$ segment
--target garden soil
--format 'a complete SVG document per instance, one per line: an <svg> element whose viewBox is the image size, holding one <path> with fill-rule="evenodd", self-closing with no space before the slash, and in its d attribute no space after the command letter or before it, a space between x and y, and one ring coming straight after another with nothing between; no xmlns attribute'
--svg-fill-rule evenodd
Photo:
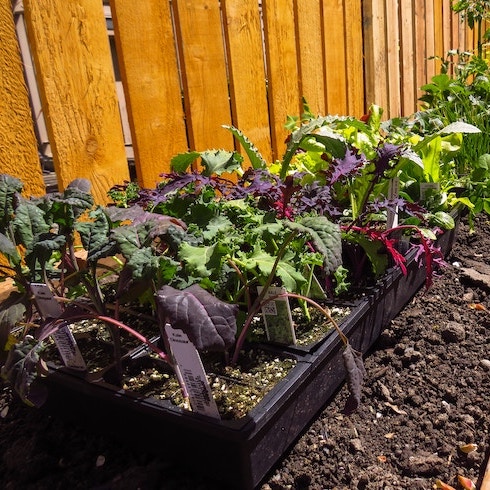
<svg viewBox="0 0 490 490"><path fill-rule="evenodd" d="M421 291L385 330L365 360L366 374L361 407L348 418L341 413L348 394L345 386L340 390L258 488L262 490L295 489L434 489L438 479L458 489L458 474L470 478L479 486L489 457L490 445L490 224L483 216L475 221L475 231L471 234L467 222L461 225L458 241L448 259L448 266L429 291ZM84 428L63 422L22 404L14 398L7 387L2 386L0 402L0 489L139 489L212 490L233 488L193 473L191 464L181 466ZM163 446L173 442L161 440Z"/></svg>

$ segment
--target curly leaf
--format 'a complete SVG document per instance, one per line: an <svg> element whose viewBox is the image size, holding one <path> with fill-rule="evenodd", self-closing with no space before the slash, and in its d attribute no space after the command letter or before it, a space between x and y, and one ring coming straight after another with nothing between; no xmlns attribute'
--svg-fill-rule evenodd
<svg viewBox="0 0 490 490"><path fill-rule="evenodd" d="M16 236L20 238L20 243L26 247L30 247L37 236L43 233L48 233L50 228L49 224L45 220L44 212L33 203L23 200L16 209L16 215L13 221Z"/></svg>
<svg viewBox="0 0 490 490"><path fill-rule="evenodd" d="M335 158L343 158L347 146L344 138L332 131L325 131L319 134L313 132L331 121L328 116L315 119L304 125L292 133L288 143L287 148L282 160L280 176L284 178L287 174L291 161L304 140L312 137L316 139L325 146L326 150L332 154Z"/></svg>
<svg viewBox="0 0 490 490"><path fill-rule="evenodd" d="M66 242L66 237L63 235L58 235L51 233L41 233L35 237L26 252L25 260L31 272L35 270L36 262L37 261L43 269L51 257L53 252L61 249Z"/></svg>
<svg viewBox="0 0 490 490"><path fill-rule="evenodd" d="M164 321L170 323L174 328L183 330L198 350L205 351L224 351L235 343L236 328L236 316L238 312L238 306L223 302L197 285L193 285L183 290L178 290L168 286L164 286L157 292L156 299L160 316Z"/></svg>
<svg viewBox="0 0 490 490"><path fill-rule="evenodd" d="M138 225L143 224L149 226L150 230L150 236L153 238L166 235L176 228L181 228L186 231L187 227L186 224L181 220L177 218L165 215L157 214L158 213L145 212L145 214L140 216L133 221L133 225Z"/></svg>
<svg viewBox="0 0 490 490"><path fill-rule="evenodd" d="M9 295L9 297L0 304L0 359L1 357L1 351L3 351L7 343L9 334L17 323L23 321L26 310L26 306L23 302L25 299L25 295L21 293L15 292Z"/></svg>
<svg viewBox="0 0 490 490"><path fill-rule="evenodd" d="M175 156L171 159L171 168L173 172L183 173L187 171L189 167L193 164L196 159L200 157L201 153L196 151L191 151L193 152L188 152L179 154Z"/></svg>
<svg viewBox="0 0 490 490"><path fill-rule="evenodd" d="M262 156L257 148L250 139L245 136L243 132L233 126L223 125L222 127L229 130L235 137L243 147L254 169L264 169L267 167L267 163Z"/></svg>
<svg viewBox="0 0 490 490"><path fill-rule="evenodd" d="M22 191L23 185L19 179L6 174L0 174L0 223L2 228L5 228L10 220L14 213L14 200L16 195Z"/></svg>
<svg viewBox="0 0 490 490"><path fill-rule="evenodd" d="M288 261L288 257L286 254L283 259L279 261L277 265L276 274L281 280L285 288L291 292L300 292L302 286L308 282L304 275L293 267ZM245 267L249 270L258 269L264 277L268 277L272 272L277 257L269 254L258 247L251 256L241 259Z"/></svg>
<svg viewBox="0 0 490 490"><path fill-rule="evenodd" d="M203 278L211 276L215 271L220 269L223 259L228 252L228 248L224 245L220 243L216 243L210 246L193 246L185 242L181 244L179 251L179 258L186 263L187 267L193 275Z"/></svg>
<svg viewBox="0 0 490 490"><path fill-rule="evenodd" d="M137 280L142 279L149 279L155 276L159 266L159 257L153 254L151 248L142 248L134 251L126 264L131 268L133 275L133 279Z"/></svg>
<svg viewBox="0 0 490 490"><path fill-rule="evenodd" d="M286 225L292 229L300 232L307 233L311 238L315 249L323 255L325 272L328 274L334 273L342 263L341 231L339 225L331 222L325 216L308 216L301 219L297 222L287 222Z"/></svg>
<svg viewBox="0 0 490 490"><path fill-rule="evenodd" d="M232 172L241 169L241 165L244 158L236 152L232 152L224 150L208 150L201 153L202 164L205 168L204 175L209 176L214 175L212 174L220 175L225 172Z"/></svg>
<svg viewBox="0 0 490 490"><path fill-rule="evenodd" d="M1 374L2 378L10 383L23 401L28 404L38 407L42 406L47 398L47 390L45 386L36 382L38 377L37 368L40 358L39 353L44 347L42 343L34 341L34 339L28 337L20 343L15 345L11 350L5 363L1 369Z"/></svg>
<svg viewBox="0 0 490 490"><path fill-rule="evenodd" d="M0 253L4 254L9 260L12 265L17 265L21 262L21 258L15 245L7 236L0 232Z"/></svg>
<svg viewBox="0 0 490 490"><path fill-rule="evenodd" d="M113 237L119 246L121 252L127 260L129 259L133 253L150 245L152 240L151 229L147 224L137 226L123 226L116 228L112 231Z"/></svg>
<svg viewBox="0 0 490 490"><path fill-rule="evenodd" d="M67 187L63 193L57 193L47 196L47 200L50 204L49 214L54 223L57 223L61 229L71 232L74 226L76 219L80 217L84 212L91 209L94 203L92 195L83 191L75 185L74 187ZM81 183L80 187L83 188Z"/></svg>
<svg viewBox="0 0 490 490"><path fill-rule="evenodd" d="M349 414L356 410L360 404L363 379L366 373L361 352L354 350L350 344L348 343L344 350L342 355L343 357L344 365L347 371L347 382L350 393L345 405L344 410L345 413Z"/></svg>
<svg viewBox="0 0 490 490"><path fill-rule="evenodd" d="M116 254L116 242L110 238L111 227L107 215L99 208L91 214L92 222L82 222L76 223L75 228L79 233L83 245L87 253L87 260L92 262Z"/></svg>

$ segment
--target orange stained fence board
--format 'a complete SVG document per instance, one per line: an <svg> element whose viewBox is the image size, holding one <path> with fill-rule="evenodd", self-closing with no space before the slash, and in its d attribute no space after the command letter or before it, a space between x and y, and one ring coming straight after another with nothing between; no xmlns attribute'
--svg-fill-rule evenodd
<svg viewBox="0 0 490 490"><path fill-rule="evenodd" d="M11 4L10 0L0 0L0 67L0 119L0 173L13 175L23 181L25 193L29 195L42 195L45 191L30 108L22 70L22 64L16 37Z"/></svg>
<svg viewBox="0 0 490 490"><path fill-rule="evenodd" d="M416 76L415 83L417 87L416 96L418 99L422 94L418 88L427 83L427 57L433 54L432 53L428 54L426 50L426 13L425 6L426 0L415 0L415 50L418 55L416 65Z"/></svg>
<svg viewBox="0 0 490 490"><path fill-rule="evenodd" d="M426 62L427 74L427 81L430 81L436 73L436 63L434 57L437 53L436 52L435 29L435 1L430 1L425 3L426 29L426 48L427 58Z"/></svg>
<svg viewBox="0 0 490 490"><path fill-rule="evenodd" d="M357 0L344 0L344 15L347 20L346 25L346 57L347 67L346 71L347 93L347 114L359 117L365 112L364 89L364 69L363 46L363 32L362 28L363 24L361 3Z"/></svg>
<svg viewBox="0 0 490 490"><path fill-rule="evenodd" d="M306 99L312 113L316 115L320 114L322 115L326 114L326 84L325 61L324 42L323 44L324 34L322 18L323 7L322 0L304 0L296 3L296 21L298 32L299 56L300 95Z"/></svg>
<svg viewBox="0 0 490 490"><path fill-rule="evenodd" d="M387 26L387 36L386 40L387 56L388 90L388 108L390 117L400 116L402 111L401 102L400 66L400 50L399 52L400 39L399 22L390 22ZM399 12L399 4L398 0L391 0L386 3L386 18L398 18Z"/></svg>
<svg viewBox="0 0 490 490"><path fill-rule="evenodd" d="M452 21L451 0L442 0L442 39L443 40L442 47L442 56L445 57L450 49L453 49L452 42L452 30L451 32L452 25Z"/></svg>
<svg viewBox="0 0 490 490"><path fill-rule="evenodd" d="M385 24L386 20L385 11L384 0L364 0L363 5L364 33L364 51L366 71L366 79L365 83L366 97L366 105L376 104L384 109L386 117L389 117L388 96L388 87L386 45Z"/></svg>
<svg viewBox="0 0 490 490"><path fill-rule="evenodd" d="M401 93L402 115L407 115L414 112L416 106L415 69L415 60L416 56L414 35L415 35L413 15L414 16L412 2L400 1L401 39Z"/></svg>
<svg viewBox="0 0 490 490"><path fill-rule="evenodd" d="M125 151L113 69L103 11L100 0L80 0L76 2L67 2L63 0L24 0L27 29L36 67L48 132L53 151L53 158L59 186L63 190L74 178L86 178L91 181L93 194L96 202L107 203L106 191L113 185L129 179L129 174Z"/></svg>
<svg viewBox="0 0 490 490"><path fill-rule="evenodd" d="M220 126L225 125L230 125L232 121L231 117L228 84L221 19L220 4L219 0L183 0L174 3L179 42L181 53L181 65L184 93L184 99L190 146L192 150L202 151L208 149L218 148L233 149L234 143L232 135Z"/></svg>
<svg viewBox="0 0 490 490"><path fill-rule="evenodd" d="M288 132L284 126L288 115L298 116L302 108L300 101L302 97L299 93L297 52L296 45L295 25L293 0L272 0L263 3L264 13L265 44L267 53L268 83L269 97L269 106L271 113L271 126L272 142L274 150L273 158L282 158L286 147L285 142Z"/></svg>
<svg viewBox="0 0 490 490"><path fill-rule="evenodd" d="M224 9L223 14L225 18L224 26L226 37L230 78L230 93L233 115L233 124L239 129L256 145L262 156L267 162L271 161L272 155L265 66L263 51L263 40L261 28L261 14L257 0L226 0L222 2Z"/></svg>
<svg viewBox="0 0 490 490"><path fill-rule="evenodd" d="M343 0L324 0L323 4L324 14L325 48L325 65L327 82L327 110L329 114L333 114L346 115L348 111L347 102L347 81L346 66L347 62L345 28L346 30L343 5Z"/></svg>
<svg viewBox="0 0 490 490"><path fill-rule="evenodd" d="M135 157L136 171L138 182L145 187L153 187L160 180L159 175L170 170L170 160L175 154L187 151L188 147L185 125L181 90L169 2L158 0L147 0L143 3L132 0L111 0L111 8L114 24L119 64L125 90L125 98L128 108Z"/></svg>

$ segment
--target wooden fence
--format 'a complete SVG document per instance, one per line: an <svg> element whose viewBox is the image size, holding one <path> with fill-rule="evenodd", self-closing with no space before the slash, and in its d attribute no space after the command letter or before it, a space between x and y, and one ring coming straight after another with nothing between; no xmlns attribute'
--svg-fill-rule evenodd
<svg viewBox="0 0 490 490"><path fill-rule="evenodd" d="M438 72L438 63L428 57L445 55L449 49L474 49L473 35L450 9L450 0L159 0L110 0L115 43L134 153L136 177L142 186L154 186L160 173L168 170L171 156L189 149L234 148L233 136L220 126L230 123L240 128L270 161L282 155L286 133L284 125L287 115L300 115L303 95L314 113L361 116L372 102L384 107L386 116L408 115L417 109L418 88ZM23 0L24 18L59 188L63 189L74 177L90 178L96 200L102 203L110 186L130 178L123 134L123 126L106 21L101 0ZM16 175L26 183L26 193L38 195L44 192L38 145L31 109L24 71L17 40L11 0L0 0L0 172Z"/></svg>

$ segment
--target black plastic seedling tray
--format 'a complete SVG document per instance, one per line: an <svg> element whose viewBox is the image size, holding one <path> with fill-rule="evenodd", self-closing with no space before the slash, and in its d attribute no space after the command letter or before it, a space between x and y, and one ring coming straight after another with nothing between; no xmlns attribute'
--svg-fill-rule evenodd
<svg viewBox="0 0 490 490"><path fill-rule="evenodd" d="M93 428L139 444L144 448L177 460L187 467L224 481L228 488L251 489L258 485L344 382L346 374L342 358L343 344L334 331L312 353L299 350L294 353L297 363L287 376L273 388L247 416L233 421L219 421L175 407L168 402L150 398L143 398L104 382L90 383L63 369L54 370L44 381L50 391L46 409L88 424ZM416 264L414 254L407 259L408 275L403 275L399 268L393 268L351 308L351 313L341 322L341 327L354 349L366 353L373 345L382 331L425 282L425 271ZM455 230L442 236L439 244L446 255L449 251L457 234Z"/></svg>

